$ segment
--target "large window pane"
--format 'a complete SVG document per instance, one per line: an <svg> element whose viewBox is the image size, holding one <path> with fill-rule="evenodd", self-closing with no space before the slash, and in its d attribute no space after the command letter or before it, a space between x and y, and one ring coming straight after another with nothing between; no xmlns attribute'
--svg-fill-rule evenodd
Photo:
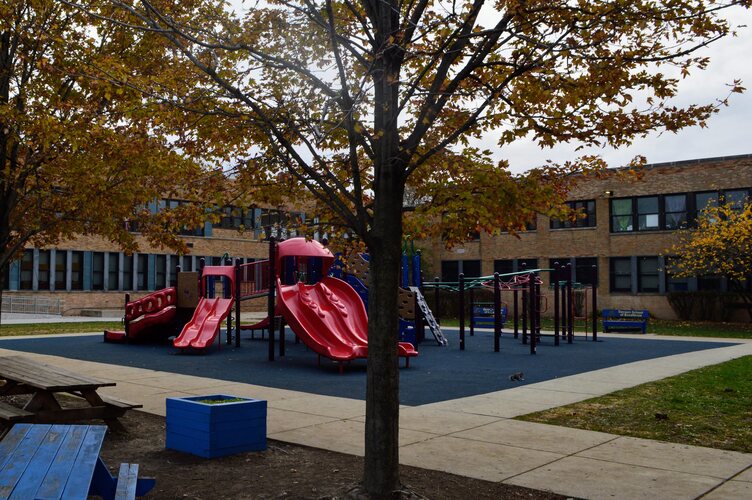
<svg viewBox="0 0 752 500"><path fill-rule="evenodd" d="M610 258L610 290L613 292L631 292L632 287L631 264L631 258L627 257Z"/></svg>
<svg viewBox="0 0 752 500"><path fill-rule="evenodd" d="M144 254L138 254L137 259L137 290L147 290L148 286L148 255Z"/></svg>
<svg viewBox="0 0 752 500"><path fill-rule="evenodd" d="M133 289L133 272L135 256L133 255L125 255L123 261L123 271L122 275L123 281L123 290L129 291Z"/></svg>
<svg viewBox="0 0 752 500"><path fill-rule="evenodd" d="M668 195L664 197L665 207L665 229L678 229L686 226L687 220L687 194L679 194L677 195Z"/></svg>
<svg viewBox="0 0 752 500"><path fill-rule="evenodd" d="M48 250L40 250L39 253L38 276L38 290L50 290L51 274L51 252Z"/></svg>
<svg viewBox="0 0 752 500"><path fill-rule="evenodd" d="M555 219L551 219L550 226L553 229L558 229L576 227L596 227L595 208L595 200L585 200L583 201L579 201L567 202L567 205L574 210L579 211L579 217L574 222L569 220L561 221Z"/></svg>
<svg viewBox="0 0 752 500"><path fill-rule="evenodd" d="M441 268L442 269L441 276L441 280L447 282L455 282L458 280L459 272L459 261L441 261Z"/></svg>
<svg viewBox="0 0 752 500"><path fill-rule="evenodd" d="M514 263L512 259L506 259L502 260L494 260L494 272L498 272L500 274L508 274L513 272L513 265Z"/></svg>
<svg viewBox="0 0 752 500"><path fill-rule="evenodd" d="M83 251L72 251L71 254L71 290L83 290Z"/></svg>
<svg viewBox="0 0 752 500"><path fill-rule="evenodd" d="M665 257L666 292L670 292L689 291L689 278L680 278L673 276L675 267L674 269L673 261L676 257Z"/></svg>
<svg viewBox="0 0 752 500"><path fill-rule="evenodd" d="M575 278L576 282L586 285L592 285L593 281L593 266L597 266L597 257L577 257L575 260Z"/></svg>
<svg viewBox="0 0 752 500"><path fill-rule="evenodd" d="M92 271L91 277L92 279L91 284L92 290L104 290L104 260L105 254L102 252L94 252L92 255Z"/></svg>
<svg viewBox="0 0 752 500"><path fill-rule="evenodd" d="M155 289L159 290L166 287L166 255L155 255Z"/></svg>
<svg viewBox="0 0 752 500"><path fill-rule="evenodd" d="M659 203L657 195L652 197L643 197L637 198L638 226L639 230L655 230L660 228L659 213Z"/></svg>
<svg viewBox="0 0 752 500"><path fill-rule="evenodd" d="M66 290L67 285L66 282L67 260L67 251L58 250L55 254L55 274L54 278L55 282L55 290Z"/></svg>
<svg viewBox="0 0 752 500"><path fill-rule="evenodd" d="M108 255L108 271L107 286L108 290L118 290L119 286L118 282L119 274L119 254L110 252Z"/></svg>
<svg viewBox="0 0 752 500"><path fill-rule="evenodd" d="M477 277L481 276L481 260L466 260L462 262L462 273L467 277Z"/></svg>
<svg viewBox="0 0 752 500"><path fill-rule="evenodd" d="M20 276L19 289L24 290L31 290L33 286L33 269L34 259L33 250L24 250L24 252L21 260L20 271Z"/></svg>
<svg viewBox="0 0 752 500"><path fill-rule="evenodd" d="M744 205L748 200L748 191L745 189L740 189L738 190L729 190L724 192L724 202L729 205L736 211L741 211Z"/></svg>
<svg viewBox="0 0 752 500"><path fill-rule="evenodd" d="M634 224L632 210L632 198L620 199L611 200L612 232L622 232L633 231Z"/></svg>
<svg viewBox="0 0 752 500"><path fill-rule="evenodd" d="M534 269L538 269L538 259L518 259L517 264L517 271L530 270Z"/></svg>
<svg viewBox="0 0 752 500"><path fill-rule="evenodd" d="M638 257L638 292L659 292L659 283L658 272L659 266L658 261L658 257Z"/></svg>

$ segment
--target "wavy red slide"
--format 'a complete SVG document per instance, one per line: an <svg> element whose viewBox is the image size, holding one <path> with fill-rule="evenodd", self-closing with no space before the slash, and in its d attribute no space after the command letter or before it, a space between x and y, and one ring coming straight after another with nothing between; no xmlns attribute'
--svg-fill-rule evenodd
<svg viewBox="0 0 752 500"><path fill-rule="evenodd" d="M312 350L318 354L337 361L346 361L359 358L366 358L368 353L367 341L368 319L364 305L356 291L344 281L330 277L326 277L314 285L299 284L284 286L278 282L279 298L285 320L298 337ZM404 357L412 357L418 354L410 343L399 343L399 356Z"/></svg>
<svg viewBox="0 0 752 500"><path fill-rule="evenodd" d="M218 334L221 323L228 315L232 307L233 299L212 299L202 298L196 308L190 322L186 324L181 333L173 342L173 345L178 348L185 348L192 347L196 349L203 349L211 345Z"/></svg>

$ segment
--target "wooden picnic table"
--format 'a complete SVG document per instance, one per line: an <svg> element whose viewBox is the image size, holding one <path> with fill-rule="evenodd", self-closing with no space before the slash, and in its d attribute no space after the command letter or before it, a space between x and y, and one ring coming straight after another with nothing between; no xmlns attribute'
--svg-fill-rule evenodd
<svg viewBox="0 0 752 500"><path fill-rule="evenodd" d="M107 499L131 498L144 495L153 488L155 481L149 478L137 479L137 464L122 464L118 478L111 474L99 455L107 427L100 425L79 425L15 424L0 443L0 500L15 498L54 499L85 499L90 495L97 495Z"/></svg>
<svg viewBox="0 0 752 500"><path fill-rule="evenodd" d="M30 394L31 398L22 409L0 402L0 419L9 422L58 423L79 422L92 419L103 419L111 428L122 430L122 425L116 420L131 408L141 408L141 405L118 400L110 397L102 396L96 392L100 387L115 386L115 382L105 381L82 375L21 356L1 356L0 361L0 380L6 381L0 388L0 396ZM71 405L69 401L59 398L59 394L69 394L80 398L79 404Z"/></svg>

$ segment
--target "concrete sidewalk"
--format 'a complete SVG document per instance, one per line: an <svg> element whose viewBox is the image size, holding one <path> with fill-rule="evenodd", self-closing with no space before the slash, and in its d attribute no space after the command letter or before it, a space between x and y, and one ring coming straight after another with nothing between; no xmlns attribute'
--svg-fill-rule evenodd
<svg viewBox="0 0 752 500"><path fill-rule="evenodd" d="M673 444L540 424L510 420L515 416L572 403L709 365L752 354L752 341L733 340L737 345L642 361L502 391L425 405L401 408L400 417L400 459L402 463L492 481L497 481L584 498L705 498L722 499L752 498L752 454ZM97 377L116 381L118 386L101 389L121 398L142 403L145 411L164 416L166 397L224 393L268 400L268 436L273 439L357 455L363 455L365 402L360 401L152 370L132 368L44 355L22 353L45 362ZM18 355L17 351L0 349L0 355Z"/></svg>

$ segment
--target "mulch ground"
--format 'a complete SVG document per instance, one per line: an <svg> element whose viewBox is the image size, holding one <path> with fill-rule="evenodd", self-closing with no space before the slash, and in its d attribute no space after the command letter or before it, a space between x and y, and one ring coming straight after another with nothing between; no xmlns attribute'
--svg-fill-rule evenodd
<svg viewBox="0 0 752 500"><path fill-rule="evenodd" d="M139 463L141 475L155 477L158 483L147 498L182 499L261 499L281 498L314 499L362 498L358 493L357 486L362 474L363 458L270 440L266 451L240 454L223 458L206 459L179 452L165 449L165 420L161 417L132 410L121 420L127 429L126 433L108 433L101 455L114 472L121 462ZM404 490L392 498L469 499L560 499L565 497L546 492L474 479L432 470L402 466L401 474Z"/></svg>

